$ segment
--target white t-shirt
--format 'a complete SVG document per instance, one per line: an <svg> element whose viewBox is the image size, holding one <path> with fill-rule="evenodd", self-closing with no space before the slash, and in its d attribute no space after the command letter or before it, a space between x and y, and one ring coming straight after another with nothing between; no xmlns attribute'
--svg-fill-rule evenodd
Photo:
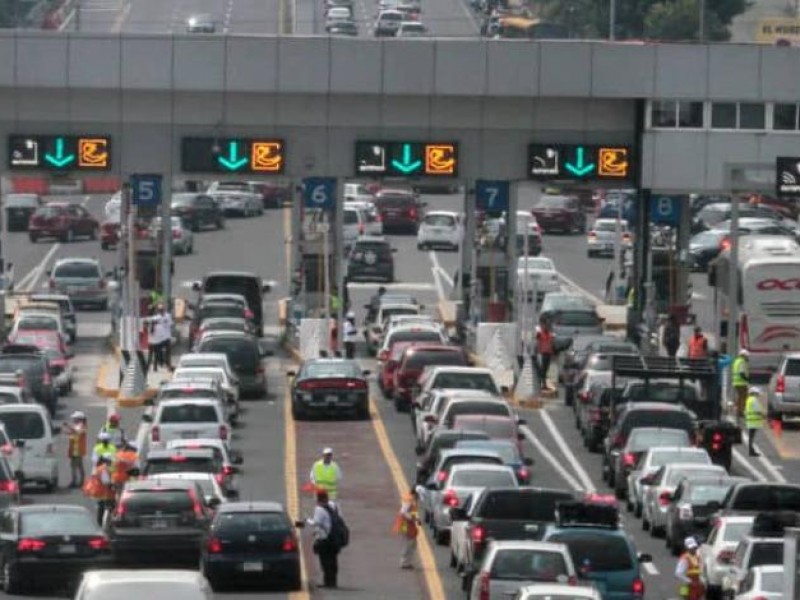
<svg viewBox="0 0 800 600"><path fill-rule="evenodd" d="M150 322L152 325L150 336L150 344L158 344L171 339L173 322L170 313L166 313L162 314L158 314L149 318Z"/></svg>

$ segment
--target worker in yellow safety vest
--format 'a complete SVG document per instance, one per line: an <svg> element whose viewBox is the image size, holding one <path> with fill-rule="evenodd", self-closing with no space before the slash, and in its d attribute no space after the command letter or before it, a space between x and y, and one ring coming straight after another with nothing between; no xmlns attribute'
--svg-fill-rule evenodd
<svg viewBox="0 0 800 600"><path fill-rule="evenodd" d="M419 531L418 493L416 489L412 488L408 493L403 496L401 507L396 517L393 529L394 533L398 534L405 539L405 543L401 558L401 569L413 569L413 565L412 560L417 547L417 539Z"/></svg>
<svg viewBox="0 0 800 600"><path fill-rule="evenodd" d="M741 419L743 417L749 384L749 352L745 349L741 349L732 364L732 382L735 392L737 418Z"/></svg>
<svg viewBox="0 0 800 600"><path fill-rule="evenodd" d="M761 399L761 389L753 385L749 390L750 392L746 400L744 413L745 427L748 432L748 443L749 455L755 457L759 456L753 445L755 436L758 431L764 427L766 420L766 414Z"/></svg>
<svg viewBox="0 0 800 600"><path fill-rule="evenodd" d="M676 566L675 575L680 580L679 591L679 596L681 600L702 600L705 590L700 578L701 572L701 563L700 558L697 553L699 546L695 538L690 536L685 539L684 543L686 550L680 557Z"/></svg>
<svg viewBox="0 0 800 600"><path fill-rule="evenodd" d="M328 494L329 499L336 500L339 485L342 479L342 472L339 466L333 459L333 450L329 447L323 448L322 458L316 461L313 465L310 472L310 479L317 489L324 489Z"/></svg>

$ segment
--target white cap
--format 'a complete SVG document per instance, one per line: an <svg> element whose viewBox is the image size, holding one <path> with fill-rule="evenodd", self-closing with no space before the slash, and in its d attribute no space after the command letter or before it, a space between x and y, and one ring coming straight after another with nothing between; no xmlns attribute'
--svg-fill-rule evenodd
<svg viewBox="0 0 800 600"><path fill-rule="evenodd" d="M100 431L98 435L98 439L101 441L110 441L111 437L109 433L105 431Z"/></svg>
<svg viewBox="0 0 800 600"><path fill-rule="evenodd" d="M695 538L691 536L689 536L684 540L684 544L687 550L693 550L698 548L698 544Z"/></svg>
<svg viewBox="0 0 800 600"><path fill-rule="evenodd" d="M750 354L748 350L744 348L743 348L741 349L740 349L738 354L746 357Z"/></svg>
<svg viewBox="0 0 800 600"><path fill-rule="evenodd" d="M76 420L85 419L85 415L82 411L78 411L76 410L71 414L71 418L72 420Z"/></svg>
<svg viewBox="0 0 800 600"><path fill-rule="evenodd" d="M325 447L322 452L323 455L332 455L333 453L333 449L330 447Z"/></svg>
<svg viewBox="0 0 800 600"><path fill-rule="evenodd" d="M349 311L346 316L347 319L355 319L356 316L354 312L353 311Z"/></svg>
<svg viewBox="0 0 800 600"><path fill-rule="evenodd" d="M761 394L761 388L757 386L752 386L749 388L749 392L753 394Z"/></svg>

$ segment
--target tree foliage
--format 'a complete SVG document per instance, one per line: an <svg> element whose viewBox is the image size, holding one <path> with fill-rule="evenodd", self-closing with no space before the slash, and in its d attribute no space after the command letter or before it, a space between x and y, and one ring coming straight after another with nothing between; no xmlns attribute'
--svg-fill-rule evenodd
<svg viewBox="0 0 800 600"><path fill-rule="evenodd" d="M697 40L699 36L699 22L700 0L616 0L615 35L616 39L652 39L678 41L683 40ZM566 26L574 38L607 38L609 31L609 15L611 0L541 0L541 16ZM729 35L727 28L733 18L744 11L748 5L748 0L706 0L705 31L707 40L726 40Z"/></svg>

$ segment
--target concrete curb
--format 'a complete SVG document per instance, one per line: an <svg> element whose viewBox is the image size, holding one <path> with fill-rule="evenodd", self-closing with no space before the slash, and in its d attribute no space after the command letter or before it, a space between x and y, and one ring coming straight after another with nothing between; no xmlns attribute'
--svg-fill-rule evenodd
<svg viewBox="0 0 800 600"><path fill-rule="evenodd" d="M158 390L154 388L148 388L144 393L136 397L126 398L117 397L117 406L121 408L138 408L144 406L147 401L154 399L158 392Z"/></svg>
<svg viewBox="0 0 800 600"><path fill-rule="evenodd" d="M113 388L106 386L107 373L110 366L108 361L104 361L98 370L98 373L96 381L96 391L99 396L107 398L116 398L119 390L117 388Z"/></svg>
<svg viewBox="0 0 800 600"><path fill-rule="evenodd" d="M302 364L302 357L299 351L294 346L287 342L282 345L286 351L290 356L291 359L297 364Z"/></svg>

